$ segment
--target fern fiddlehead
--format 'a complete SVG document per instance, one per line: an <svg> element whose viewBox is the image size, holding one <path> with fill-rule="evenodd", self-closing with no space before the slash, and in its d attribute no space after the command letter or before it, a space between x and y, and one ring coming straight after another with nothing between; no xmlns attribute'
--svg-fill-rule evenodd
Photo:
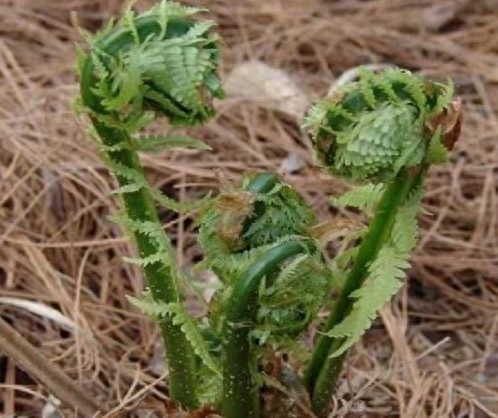
<svg viewBox="0 0 498 418"><path fill-rule="evenodd" d="M120 23L106 30L91 42L92 50L80 60L81 102L101 140L99 146L106 161L117 178L125 210L120 220L136 241L140 257L128 260L143 267L147 280L149 300L133 302L160 322L168 360L171 397L188 410L197 407L200 394L207 403L219 403L226 418L258 418L259 412L258 346L269 342L278 349L292 342L319 311L332 276L329 268L324 264L313 231L314 215L294 190L270 173L245 178L242 189L225 192L205 207L199 223L199 241L205 252L204 264L215 272L222 281L222 288L215 296L208 321L199 325L183 308L179 282L184 278L172 255L171 243L161 228L154 201L178 211L188 208L152 188L145 178L137 152L182 146L204 148L202 142L183 137L144 137L138 133L157 116L166 116L172 125L189 125L205 121L214 113L210 100L223 94L217 75L218 38L211 33L212 22L194 22L190 17L199 10L164 1L160 5L138 17L129 12ZM333 388L341 370L346 351L370 325L383 303L399 290L417 234L417 219L424 176L430 164L443 162L458 136L461 119L460 105L452 99L452 86L424 81L405 71L390 69L378 74L363 71L358 82L349 84L311 109L306 120L319 160L332 173L365 184L336 200L337 204L354 206L373 214L368 230L361 238L360 244L334 265L345 278L338 301L333 308L314 351L305 378L316 414L324 415Z"/></svg>
<svg viewBox="0 0 498 418"><path fill-rule="evenodd" d="M210 98L222 96L222 90L217 77L218 37L210 32L213 22L194 22L190 16L201 10L183 7L175 3L164 1L144 14L136 16L130 10L118 24L107 28L91 42L91 49L88 55L82 57L80 64L81 101L84 110L89 116L100 141L99 145L106 162L117 178L125 210L123 224L134 237L140 257L132 261L143 267L152 299L167 304L177 304L181 299L179 285L182 275L173 258L170 241L162 230L154 204L155 199L177 210L182 206L150 187L145 179L137 152L153 145L167 148L176 145L203 146L197 141L179 141L174 138L140 137L138 132L157 116L166 116L172 125L188 125L205 121L213 112ZM194 353L185 336L180 324L174 322L174 315L167 313L160 321L169 370L170 396L185 408L197 407L195 360Z"/></svg>
<svg viewBox="0 0 498 418"><path fill-rule="evenodd" d="M207 265L216 272L224 284L225 301L219 304L225 307L221 324L223 360L223 383L222 414L228 418L255 418L259 416L259 389L257 365L253 346L271 341L278 345L294 339L318 312L328 288L329 272L321 258L317 243L309 234L308 228L315 220L313 213L304 203L297 193L272 173L264 173L254 177L247 177L242 188L223 193L214 200L211 208L206 211L200 221L200 233L199 240L206 254Z"/></svg>
<svg viewBox="0 0 498 418"><path fill-rule="evenodd" d="M313 353L305 378L308 389L311 393L315 412L320 415L325 415L332 391L340 372L347 349L358 339L369 326L380 308L399 288L407 264L409 252L416 243L416 215L419 210L419 193L425 173L430 164L445 161L447 149L451 149L459 134L461 119L460 104L452 100L453 89L451 84L445 85L423 80L405 71L392 68L377 74L365 70L360 73L360 80L346 85L331 97L319 102L308 113L305 125L310 130L315 150L320 161L331 173L345 177L353 181L373 183L378 186L363 186L362 210L368 200L377 199L374 215L352 262L337 302L334 306Z"/></svg>
<svg viewBox="0 0 498 418"><path fill-rule="evenodd" d="M261 282L266 277L272 277L281 263L306 251L306 247L300 241L288 241L268 250L259 260L252 265L236 284L227 305L227 309L223 333L223 351L224 355L223 382L223 414L228 418L259 417L259 399L258 386L254 373L254 361L251 351L250 333L257 316L257 292Z"/></svg>

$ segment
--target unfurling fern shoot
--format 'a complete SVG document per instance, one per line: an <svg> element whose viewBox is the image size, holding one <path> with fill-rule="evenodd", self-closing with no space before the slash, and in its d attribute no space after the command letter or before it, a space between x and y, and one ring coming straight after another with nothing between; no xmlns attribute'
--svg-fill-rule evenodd
<svg viewBox="0 0 498 418"><path fill-rule="evenodd" d="M265 173L256 176L248 176L243 182L242 188L223 193L216 198L200 220L200 231L199 240L206 254L206 263L224 283L222 289L216 298L211 315L211 326L220 334L223 366L223 390L221 408L223 416L230 418L255 418L259 416L259 389L261 385L258 366L261 353L258 347L270 344L283 350L299 336L318 312L326 295L331 274L321 256L318 243L310 233L310 227L316 221L313 212L290 186L281 182L275 174Z"/></svg>
<svg viewBox="0 0 498 418"><path fill-rule="evenodd" d="M461 107L459 102L452 100L453 86L426 81L404 70L391 68L375 74L367 70L361 70L359 81L346 84L332 95L315 105L308 113L305 125L310 132L317 155L322 165L332 173L360 183L358 187L337 200L339 204L374 210L369 226L344 273L345 279L340 295L323 329L305 377L307 387L312 397L313 408L318 415L325 415L332 391L340 372L347 349L369 328L378 311L400 288L408 265L409 253L416 244L418 227L416 218L420 208L421 191L425 174L430 165L444 162L447 158L447 150L451 149L459 134L461 121Z"/></svg>
<svg viewBox="0 0 498 418"><path fill-rule="evenodd" d="M354 246L328 265L315 234L328 223L318 224L313 211L296 192L273 173L244 176L240 186L222 191L218 197L201 201L198 239L205 256L200 266L213 271L219 280L217 292L206 306L207 314L198 322L184 307L180 289L187 277L174 260L172 244L160 225L155 202L177 211L186 211L193 205L181 204L148 185L137 152L162 150L180 146L205 149L204 143L184 136L146 136L140 131L158 116L165 116L173 126L206 122L213 113L212 99L224 95L217 74L219 39L212 31L213 22L192 20L194 15L202 10L164 1L150 11L138 16L129 11L118 24L109 27L90 41L91 51L80 59L81 107L91 120L103 159L117 178L124 209L118 220L135 240L139 257L127 259L143 268L148 286L145 299L129 299L159 323L166 349L170 395L181 407L192 410L203 404L215 405L226 418L258 418L260 414L260 389L266 380L260 369L268 352L281 351L304 354L299 340L326 300L334 277L344 277L339 297L322 329L305 374L305 382L315 413L324 416L346 352L369 327L380 309L400 288L410 253L417 241L417 221L424 177L430 164L444 162L458 136L461 119L460 104L452 99L452 86L429 82L394 67L377 74L362 70L359 81L347 84L312 108L306 119L320 163L331 173L361 183L357 188L334 200L335 204L357 207L371 216L370 225ZM195 290L201 283L189 283Z"/></svg>
<svg viewBox="0 0 498 418"><path fill-rule="evenodd" d="M124 212L120 219L127 230L134 236L140 257L131 261L143 267L152 299L170 306L181 301L179 286L182 275L174 260L170 241L162 230L154 204L158 201L176 210L182 209L181 205L149 186L140 164L137 151L181 146L206 148L201 142L181 137L144 137L138 132L158 116L165 116L172 125L190 125L205 121L213 114L211 97L220 97L223 93L216 74L219 51L218 37L210 31L214 24L208 21L196 22L191 17L201 9L187 8L171 2L163 2L151 10L138 16L129 11L120 22L107 28L92 40L90 53L82 56L79 65L81 88L81 105L92 121L96 134L100 138L99 145L108 167L114 172L120 186L117 192L122 196ZM197 407L195 354L172 309L159 320L166 349L171 397L185 408Z"/></svg>

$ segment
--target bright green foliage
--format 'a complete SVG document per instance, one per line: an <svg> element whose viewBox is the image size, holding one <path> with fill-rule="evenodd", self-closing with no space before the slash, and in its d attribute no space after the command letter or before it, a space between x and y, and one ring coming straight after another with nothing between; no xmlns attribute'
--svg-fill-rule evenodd
<svg viewBox="0 0 498 418"><path fill-rule="evenodd" d="M316 152L322 163L333 173L355 180L381 182L392 180L402 168L411 167L423 163L432 133L427 137L426 121L436 113L441 112L451 101L453 90L452 84L444 85L423 80L404 70L392 68L376 74L364 69L360 72L360 80L346 85L334 93L334 97L324 99L312 108L305 119L305 125L311 133Z"/></svg>
<svg viewBox="0 0 498 418"><path fill-rule="evenodd" d="M220 309L230 294L232 285L237 282L250 266L271 249L286 241L296 239L301 239L308 243L309 253L291 260L272 278L272 286L262 286L259 297L258 325L252 334L262 343L269 338L284 344L285 339L294 338L313 318L321 307L331 279L330 271L325 265L321 257L318 245L310 236L309 229L315 221L314 214L304 201L289 185L278 181L270 191L263 193L249 192L245 190L253 177L249 176L243 181L242 190L238 189L230 190L220 194L203 213L199 221L199 241L205 253L204 265L216 273L225 286L215 297L212 307L215 311Z"/></svg>
<svg viewBox="0 0 498 418"><path fill-rule="evenodd" d="M420 209L420 189L429 165L447 161L447 148L451 148L458 136L461 122L461 109L458 102L453 100L453 86L451 82L446 85L424 80L404 70L389 68L376 74L363 68L359 72L359 80L340 87L332 96L321 101L312 108L306 117L305 125L310 131L315 151L322 164L332 173L363 184L337 199L331 199L336 205L354 207L364 211L371 219L357 246L350 247L333 262L332 268L335 280L341 283L341 292L322 330L322 335L313 353L305 378L306 384L312 396L313 409L319 416L325 416L332 391L339 376L346 352L371 325L379 310L400 288L408 266L409 254L416 244L418 231L416 217Z"/></svg>
<svg viewBox="0 0 498 418"><path fill-rule="evenodd" d="M173 255L171 242L162 229L154 203L159 203L177 212L183 212L205 205L206 199L192 205L179 203L149 185L140 162L138 151L157 151L178 147L209 149L204 143L182 135L146 136L140 132L159 116L165 116L172 125L191 125L205 121L213 114L212 99L223 95L217 73L219 50L218 36L212 31L214 24L208 21L196 22L191 18L203 9L188 8L172 2L163 1L148 12L136 16L130 9L118 23L110 22L102 32L89 41L91 49L87 55L80 53L78 63L81 85L80 109L87 113L93 123L93 132L104 160L117 179L120 186L115 191L122 199L124 210L119 220L134 239L139 255L125 260L141 267L145 274L152 299L142 306L149 313L161 317L158 322L162 332L169 369L169 392L172 399L185 408L193 409L199 406L198 395L208 393L200 387L206 375L220 376L220 369L211 355L197 324L182 308L182 282L185 278ZM196 367L199 360L203 366ZM198 372L204 377L198 379Z"/></svg>
<svg viewBox="0 0 498 418"><path fill-rule="evenodd" d="M155 201L165 207L179 213L185 213L203 206L209 201L210 197L209 195L199 201L193 202L178 202L174 199L169 197L149 184L142 171L136 168L132 168L110 160L107 163L110 168L119 176L126 179L127 183L114 191L114 193L122 195L136 192L142 190L146 190Z"/></svg>
<svg viewBox="0 0 498 418"><path fill-rule="evenodd" d="M360 288L350 294L350 298L355 300L351 311L343 321L333 327L326 335L338 338L345 338L341 345L335 352L331 353L332 356L339 356L355 343L368 328L376 317L380 308L394 296L402 285L406 270L409 266L410 253L416 244L418 236L418 227L416 218L420 209L420 192L416 191L410 198L398 211L389 239L368 267L368 277Z"/></svg>
<svg viewBox="0 0 498 418"><path fill-rule="evenodd" d="M140 132L159 116L165 116L171 125L191 125L204 122L214 113L212 100L224 94L217 76L219 40L210 21L195 22L192 17L205 10L163 1L148 12L137 16L129 10L118 24L110 23L98 36L90 40L91 50L87 55L79 51L78 65L81 81L81 108L89 115L102 157L120 184L114 192L122 198L124 210L117 219L136 241L138 256L124 259L144 269L149 289L143 299L129 298L132 303L160 324L170 372L170 396L184 408L194 410L202 402L218 404L227 418L258 417L259 411L258 387L263 383L257 363L265 354L258 346L269 345L290 352L300 352L298 337L319 312L329 293L331 281L341 290L313 355L305 379L315 411L323 416L345 352L371 325L379 310L401 287L410 254L418 239L417 215L420 209L421 187L426 168L432 164L447 161L446 145L456 138L450 106L454 85L429 82L394 67L376 74L362 68L359 81L342 86L333 96L316 104L306 116L305 126L310 130L317 155L329 171L364 184L332 201L337 206L358 208L371 218L368 231L357 231L343 239L343 252L327 266L317 238L316 216L296 191L270 173L245 177L240 186L223 191L216 199L204 198L194 204L179 203L150 186L141 167L138 152L158 152L178 147L205 150L210 148L201 141L179 134L148 136ZM198 209L199 242L205 256L201 266L217 274L221 283L207 307L208 316L198 321L184 308L182 290L190 277L176 263L172 245L161 224L154 206L156 202L178 213Z"/></svg>
<svg viewBox="0 0 498 418"><path fill-rule="evenodd" d="M390 239L390 245L399 253L408 253L413 250L417 243L419 236L419 229L417 219L417 217L421 210L422 187L419 187L412 191L407 200L398 210L393 227L392 228Z"/></svg>
<svg viewBox="0 0 498 418"><path fill-rule="evenodd" d="M337 198L333 196L329 199L335 206L344 207L353 207L363 211L368 215L372 215L375 208L383 193L385 188L383 184L379 183L380 184L368 184L356 187Z"/></svg>
<svg viewBox="0 0 498 418"><path fill-rule="evenodd" d="M353 180L370 183L355 188L341 197L331 199L332 203L344 207L354 207L364 211L368 216L374 216L379 202L386 192L386 183L395 182L399 173L410 168L426 166L432 163L443 163L447 157L447 151L441 140L439 128L432 132L426 124L433 117L446 109L452 100L453 86L451 82L446 85L425 81L404 70L390 68L377 74L365 69L359 71L360 81L347 84L334 93L333 97L322 100L311 109L306 118L305 125L310 131L316 151L321 161L331 172ZM341 346L333 355L338 356L354 343L369 326L380 308L399 289L410 252L416 244L417 230L416 216L420 208L419 200L411 198L398 207L394 225L390 225L387 217L381 232L388 237L379 248L371 250L374 257L365 267L369 270L366 278L354 277L363 285L347 296L355 301L351 310L342 322L327 331L326 335L337 338L346 337ZM347 264L344 273L335 275L347 277ZM355 259L348 258L354 265Z"/></svg>
<svg viewBox="0 0 498 418"><path fill-rule="evenodd" d="M376 317L380 308L397 292L402 285L401 279L405 277L404 269L409 267L407 260L407 254L399 254L391 246L385 246L380 251L377 257L372 263L369 268L369 276L367 280L361 288L351 293L350 297L355 299L352 312L341 322L325 335L335 337L346 337L343 343L337 350L330 354L332 356L338 356L344 353L349 347L353 345L370 326L372 322Z"/></svg>
<svg viewBox="0 0 498 418"><path fill-rule="evenodd" d="M284 236L293 235L303 235L306 231L306 227L312 224L315 220L315 216L312 210L307 206L299 195L288 185L280 183L270 192L256 196L255 205L261 205L265 208L260 215L251 220L250 225L243 232L241 238L245 248L253 248L275 242Z"/></svg>
<svg viewBox="0 0 498 418"><path fill-rule="evenodd" d="M210 205L199 220L199 241L205 252L207 263L220 277L223 282L232 281L263 253L273 246L292 236L306 235L308 227L312 225L315 220L314 214L297 193L288 185L278 182L269 193L252 193L244 190L244 186L250 181L251 177L247 177L243 182L242 190L230 190L220 194Z"/></svg>
<svg viewBox="0 0 498 418"><path fill-rule="evenodd" d="M253 336L257 339L259 344L263 344L269 339L282 345L287 346L313 319L323 304L331 277L331 273L321 259L320 254L307 254L297 257L284 266L276 278L273 284L260 290L260 308L258 312L258 326L253 332Z"/></svg>
<svg viewBox="0 0 498 418"><path fill-rule="evenodd" d="M438 129L434 134L430 141L427 153L427 162L433 164L442 164L447 163L449 159L449 155L448 151L446 147L442 142L441 134Z"/></svg>
<svg viewBox="0 0 498 418"><path fill-rule="evenodd" d="M417 131L421 128L414 123L416 118L415 111L411 107L387 104L360 115L356 124L351 131L339 133L336 138L337 151L335 164L338 170L344 170L354 179L378 177L383 179L392 174L393 168L397 171L402 166L407 165L412 166L421 162L423 155L422 145Z"/></svg>
<svg viewBox="0 0 498 418"><path fill-rule="evenodd" d="M89 41L92 49L88 56L80 52L79 66L81 82L82 109L87 112L95 123L100 136L103 129L111 129L116 138L108 137L99 146L109 165L117 175L123 177L127 182L114 192L119 194L132 193L144 189L161 205L178 212L186 212L203 205L206 200L193 204L179 203L150 186L140 169L123 164L113 155L121 151L137 151L154 152L178 147L209 149L203 142L184 135L146 136L136 134L154 120L156 114L166 116L172 124L192 124L205 121L213 112L210 98L222 96L223 92L216 74L219 51L218 35L211 33L213 21L192 22L189 17L205 9L184 7L174 2L163 1L146 13L136 16L130 11L116 24L110 22L102 32Z"/></svg>
<svg viewBox="0 0 498 418"><path fill-rule="evenodd" d="M196 354L202 361L205 366L212 372L219 377L221 377L221 366L216 358L211 355L210 350L206 342L198 325L186 311L182 304L178 303L173 303L167 304L160 301L156 301L151 297L150 293L146 293L143 298L140 299L128 296L128 300L145 314L150 317L159 320L169 315L173 317L173 323L180 326L190 344Z"/></svg>
<svg viewBox="0 0 498 418"><path fill-rule="evenodd" d="M189 17L203 9L186 8L175 3L164 1L143 15L135 16L130 10L121 21L108 27L91 42L92 49L88 59L80 66L81 78L92 78L93 87L91 91L83 91L83 98L90 114L108 126L121 129L131 134L143 127L141 121L144 117L150 120L147 111L156 112L168 117L171 123L177 125L189 125L207 120L213 113L210 97L220 97L224 94L216 74L219 51L218 37L210 31L215 23L208 21L193 23ZM123 44L125 38L127 43Z"/></svg>

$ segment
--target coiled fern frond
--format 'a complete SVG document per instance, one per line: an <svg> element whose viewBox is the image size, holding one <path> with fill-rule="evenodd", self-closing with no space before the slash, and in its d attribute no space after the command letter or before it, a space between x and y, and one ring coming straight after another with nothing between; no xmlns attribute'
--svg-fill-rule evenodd
<svg viewBox="0 0 498 418"><path fill-rule="evenodd" d="M262 380L257 378L259 373L257 363L261 356L253 347L270 343L282 348L295 344L296 338L316 315L327 293L332 274L322 258L318 242L313 236L311 227L316 220L313 212L290 186L283 183L275 174L266 173L256 176L249 176L244 179L240 188L234 188L219 195L204 212L200 219L199 241L205 253L204 265L214 271L223 283L223 287L214 297L210 307L211 327L222 335L223 369L223 390L222 413L228 417L257 417L259 408L258 389Z"/></svg>
<svg viewBox="0 0 498 418"><path fill-rule="evenodd" d="M129 10L119 22L110 25L90 41L90 51L86 54L82 53L79 65L81 91L80 106L90 117L105 163L118 179L119 187L115 192L122 197L124 208L120 221L134 238L139 256L127 260L143 268L154 305L165 309L157 319L162 331L169 371L169 389L172 399L185 408L194 409L199 405L199 383L197 377L198 359L213 373L214 364L193 321L180 309L182 298L180 282L184 277L174 258L171 242L163 230L155 207L155 201L175 211L184 211L191 206L179 203L150 186L141 167L138 152L179 147L206 149L206 144L185 136L144 137L137 134L158 116L165 116L172 125L191 125L205 121L213 114L212 98L224 95L217 75L219 47L218 35L212 33L213 21L193 21L193 15L203 10L184 6L164 0L148 12L138 15Z"/></svg>
<svg viewBox="0 0 498 418"><path fill-rule="evenodd" d="M310 131L315 151L322 165L332 173L362 184L332 203L359 208L371 217L368 229L362 236L358 246L350 249L349 259L337 272L344 282L339 297L322 329L322 334L314 351L305 378L308 389L312 395L313 409L319 415L326 415L331 393L338 378L347 351L371 325L379 310L400 288L409 264L410 253L416 244L418 234L417 215L421 208L420 197L425 175L430 165L444 163L459 134L462 116L460 101L453 99L453 86L451 82L446 85L422 79L405 70L392 68L376 73L361 69L359 81L346 84L329 97L316 104L307 115L305 125Z"/></svg>
<svg viewBox="0 0 498 418"><path fill-rule="evenodd" d="M81 60L80 68L83 104L98 121L112 128L120 128L132 133L150 121L153 113L166 116L173 125L188 125L205 121L213 114L211 98L223 96L223 90L216 74L219 51L219 37L211 32L214 23L210 21L194 22L190 17L203 9L184 7L172 2L164 1L146 13L136 16L129 10L120 22L107 28L91 41L92 51Z"/></svg>
<svg viewBox="0 0 498 418"><path fill-rule="evenodd" d="M256 176L246 176L242 181L241 187L234 188L223 192L212 201L209 208L205 210L199 221L199 241L205 252L209 264L223 279L236 280L232 275L230 266L238 267L241 272L261 254L260 248L264 252L268 247L290 236L304 235L307 229L315 220L315 215L295 190L288 185L276 180L265 190L251 190L251 182Z"/></svg>
<svg viewBox="0 0 498 418"><path fill-rule="evenodd" d="M448 113L459 118L458 103L452 102L453 86L451 82L446 85L421 79L405 70L390 68L378 73L363 69L358 82L348 83L329 97L316 104L307 115L305 123L311 134L315 150L320 161L330 172L356 181L385 182L393 179L402 168L411 167L437 159L427 153L430 149L434 155L438 143L444 142L448 149L452 147L455 135L455 126L448 127L449 118L454 125L460 122L445 116L444 121L441 116Z"/></svg>
<svg viewBox="0 0 498 418"><path fill-rule="evenodd" d="M257 176L247 176L243 179L241 187L225 191L215 198L199 219L199 241L205 253L205 265L216 273L225 286L223 293L228 295L235 284L252 264L273 248L292 240L301 240L306 249L305 253L291 260L271 277L272 284L260 292L260 307L258 313L257 335L265 340L274 337L279 339L289 332L293 335L303 329L317 312L322 304L328 285L330 273L321 258L318 244L311 235L310 228L316 221L315 215L302 198L291 186L282 182L274 175L266 175L273 180L262 187L258 187L258 179L265 179L266 174Z"/></svg>

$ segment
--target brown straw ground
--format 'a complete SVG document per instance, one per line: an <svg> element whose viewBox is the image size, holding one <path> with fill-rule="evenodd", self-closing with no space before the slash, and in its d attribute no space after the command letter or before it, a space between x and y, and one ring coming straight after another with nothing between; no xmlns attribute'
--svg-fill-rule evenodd
<svg viewBox="0 0 498 418"><path fill-rule="evenodd" d="M423 232L407 285L382 312L381 318L351 353L346 375L338 390L333 417L498 417L498 196L498 3L490 0L321 0L200 0L195 3L208 6L225 42L223 71L225 75L240 62L257 59L285 71L314 98L324 94L332 82L346 70L363 63L394 63L436 79L453 78L465 109L464 129L449 165L431 170L422 219ZM73 45L80 37L74 23L93 31L123 6L119 0L0 0L0 315L86 391L110 416L136 417L165 416L166 387L156 360L158 330L128 303L126 294L139 294L145 284L139 271L120 260L134 249L106 216L117 208L117 198L110 193L115 184L99 160L82 123L76 120L71 105L78 90L73 72ZM185 151L144 158L151 182L181 199L192 199L218 187L220 174L212 168L219 168L225 178L236 179L246 170L279 169L288 155L303 157L305 165L300 171L285 175L325 220L333 215L326 197L346 190L346 184L314 169L296 120L252 100L231 97L217 104L218 116L206 126L189 131L214 147L212 152ZM0 353L0 416L38 416L47 411L48 391ZM164 216L165 225L176 238L179 262L187 266L198 254L191 219ZM75 416L75 412L63 404L63 416ZM37 304L20 306L19 301L29 301Z"/></svg>

